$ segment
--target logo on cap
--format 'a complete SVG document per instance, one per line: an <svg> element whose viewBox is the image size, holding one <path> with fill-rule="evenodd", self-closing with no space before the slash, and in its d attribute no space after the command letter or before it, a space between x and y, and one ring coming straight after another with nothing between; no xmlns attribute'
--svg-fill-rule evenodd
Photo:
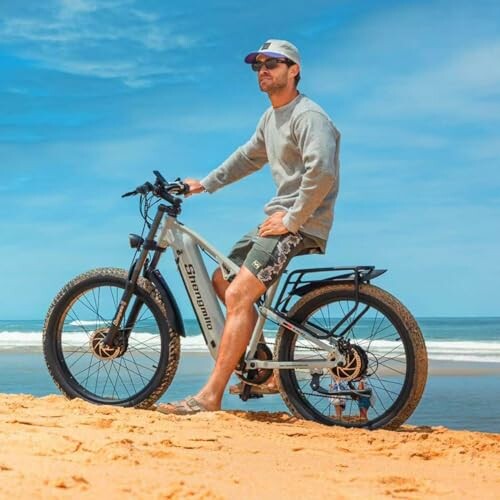
<svg viewBox="0 0 500 500"><path fill-rule="evenodd" d="M264 43L259 50L264 50L270 47L271 43L267 42L268 43Z"/></svg>

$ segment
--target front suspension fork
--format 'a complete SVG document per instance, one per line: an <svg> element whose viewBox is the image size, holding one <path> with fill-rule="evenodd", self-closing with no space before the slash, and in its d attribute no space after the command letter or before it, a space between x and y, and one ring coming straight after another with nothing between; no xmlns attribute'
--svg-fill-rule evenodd
<svg viewBox="0 0 500 500"><path fill-rule="evenodd" d="M127 282L111 325L102 343L107 346L115 346L120 333L125 332L125 338L128 339L129 333L134 326L143 303L139 298L136 298L131 308L127 319L124 328L119 328L122 324L128 307L135 291L137 282L142 271L147 264L148 255L151 250L156 250L155 254L149 267L156 266L158 262L162 250L158 248L154 239L164 215L167 210L166 206L160 205L151 226L147 237L142 246L141 252L137 260L132 264Z"/></svg>

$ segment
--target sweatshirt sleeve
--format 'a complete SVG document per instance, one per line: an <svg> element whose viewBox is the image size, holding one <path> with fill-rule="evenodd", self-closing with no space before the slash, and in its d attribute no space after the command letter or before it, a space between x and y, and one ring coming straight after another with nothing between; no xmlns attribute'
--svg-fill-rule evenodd
<svg viewBox="0 0 500 500"><path fill-rule="evenodd" d="M316 111L306 111L296 118L293 129L305 168L305 172L302 178L298 197L283 219L283 223L290 232L296 233L320 205L328 193L338 190L338 150L339 134L330 121L325 115Z"/></svg>
<svg viewBox="0 0 500 500"><path fill-rule="evenodd" d="M268 162L264 136L264 131L266 112L261 118L253 135L247 143L240 147L232 154L218 167L200 181L208 193L212 193L219 189L244 177L262 168L262 166Z"/></svg>

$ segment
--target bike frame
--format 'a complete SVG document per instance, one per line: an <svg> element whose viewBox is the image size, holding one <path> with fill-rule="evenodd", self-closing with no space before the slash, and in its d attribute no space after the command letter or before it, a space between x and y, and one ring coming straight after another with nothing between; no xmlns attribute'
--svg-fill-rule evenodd
<svg viewBox="0 0 500 500"><path fill-rule="evenodd" d="M204 338L211 355L216 360L222 336L225 319L201 253L202 249L218 263L225 279L229 280L238 274L240 268L194 231L177 220L178 211L174 208L160 205L151 226L140 255L131 270L130 285L126 289L113 323L118 329L132 295L133 287L146 263L150 251L155 249L155 254L147 269L154 270L158 264L161 256L167 248L171 248L182 280L184 284L200 326ZM337 341L332 338L328 344L314 336L315 328L310 325L303 327L292 322L271 307L279 284L279 280L268 289L262 303L258 308L258 319L249 342L245 362L245 369L307 369L319 372L326 368L330 369L344 362L345 358L337 346ZM331 359L293 361L259 360L255 357L266 319L271 320L279 326L284 327L302 336L322 349L332 352ZM135 314L129 314L128 323L134 319ZM109 331L109 341L113 336L113 332ZM320 336L325 332L315 331Z"/></svg>

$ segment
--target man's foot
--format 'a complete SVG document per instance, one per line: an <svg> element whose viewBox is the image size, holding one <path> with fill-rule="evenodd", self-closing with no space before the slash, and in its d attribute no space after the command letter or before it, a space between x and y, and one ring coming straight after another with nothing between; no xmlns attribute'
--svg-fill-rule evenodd
<svg viewBox="0 0 500 500"><path fill-rule="evenodd" d="M261 384L263 385L251 386L251 394L267 395L280 393L278 389L274 384ZM237 395L242 394L245 386L244 382L240 382L240 383L230 386L229 391L230 394Z"/></svg>
<svg viewBox="0 0 500 500"><path fill-rule="evenodd" d="M155 410L165 414L182 415L190 415L202 412L212 411L206 407L198 400L193 397L188 397L184 400L163 404L159 404L155 406Z"/></svg>

